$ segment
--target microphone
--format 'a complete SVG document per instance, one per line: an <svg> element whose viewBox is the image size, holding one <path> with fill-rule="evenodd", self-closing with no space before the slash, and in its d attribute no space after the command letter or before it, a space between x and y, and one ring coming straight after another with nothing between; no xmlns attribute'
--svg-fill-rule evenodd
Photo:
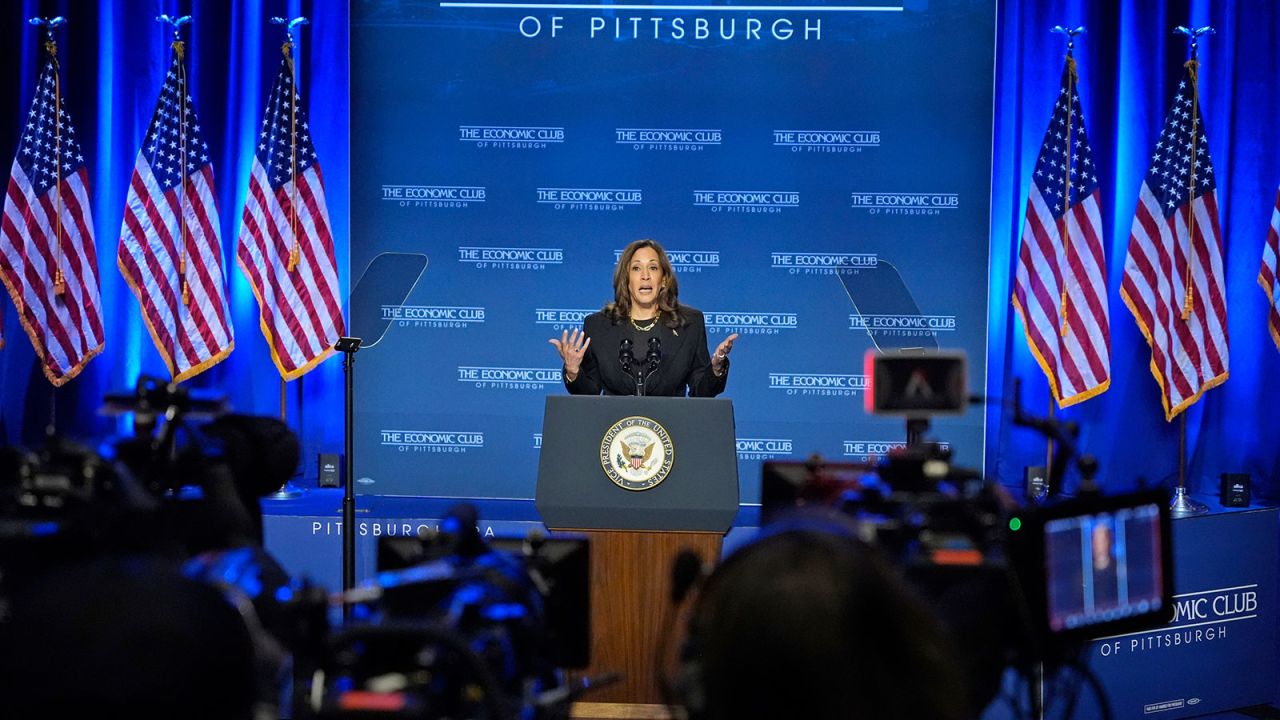
<svg viewBox="0 0 1280 720"><path fill-rule="evenodd" d="M649 338L647 345L649 346L645 357L646 369L645 367L644 377L646 381L658 368L662 359L661 343L658 337L654 336Z"/></svg>
<svg viewBox="0 0 1280 720"><path fill-rule="evenodd" d="M469 503L461 503L448 510L441 524L450 554L469 560L479 557L487 552L488 548L480 533L477 507Z"/></svg>
<svg viewBox="0 0 1280 720"><path fill-rule="evenodd" d="M648 349L645 357L649 373L654 372L658 367L662 358L661 343L658 337L654 336L649 338L648 343Z"/></svg>
<svg viewBox="0 0 1280 720"><path fill-rule="evenodd" d="M685 548L678 553L673 562L671 579L672 581L670 598L673 606L677 606L687 597L689 592L704 578L703 563L699 554L691 549Z"/></svg>
<svg viewBox="0 0 1280 720"><path fill-rule="evenodd" d="M626 373L631 374L633 364L635 359L632 351L633 341L629 338L623 338L620 343L618 360Z"/></svg>
<svg viewBox="0 0 1280 720"><path fill-rule="evenodd" d="M698 663L689 661L694 634L691 629L689 639L679 655L679 675L673 680L668 673L666 659L680 605L705 577L701 556L694 550L684 548L675 556L671 571L671 589L670 598L673 610L668 616L658 641L659 645L655 660L655 671L664 701L670 706L679 705L689 705L691 700L696 701L692 696L701 682L690 682L690 670L699 667ZM696 703L700 708L704 703Z"/></svg>

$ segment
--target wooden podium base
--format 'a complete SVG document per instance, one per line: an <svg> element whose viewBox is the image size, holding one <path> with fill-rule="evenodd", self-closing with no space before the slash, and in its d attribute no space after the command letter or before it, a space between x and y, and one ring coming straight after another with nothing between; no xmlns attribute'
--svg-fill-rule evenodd
<svg viewBox="0 0 1280 720"><path fill-rule="evenodd" d="M673 720L674 717L667 706L647 704L603 703L579 702L572 705L569 717L575 720Z"/></svg>
<svg viewBox="0 0 1280 720"><path fill-rule="evenodd" d="M675 557L683 548L696 551L705 563L719 561L723 537L719 533L587 530L583 532L591 542L591 665L586 675L595 680L608 673L621 673L620 681L590 692L575 706L574 717L611 718L666 718L658 672L660 648L665 641L667 654L660 666L670 673L671 661L676 656L683 629L672 622L675 611L671 599L671 570ZM626 711L642 714L577 714L581 712L614 713ZM635 707L604 707L620 703Z"/></svg>

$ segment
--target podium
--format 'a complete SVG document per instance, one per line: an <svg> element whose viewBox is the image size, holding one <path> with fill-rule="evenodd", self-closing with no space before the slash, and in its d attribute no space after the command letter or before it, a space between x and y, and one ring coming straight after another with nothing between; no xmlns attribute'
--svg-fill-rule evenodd
<svg viewBox="0 0 1280 720"><path fill-rule="evenodd" d="M738 483L732 402L726 399L604 396L549 396L546 400L536 497L537 508L547 528L585 533L591 541L591 678L615 671L622 674L622 681L590 693L592 703L657 704L663 702L658 671L669 662L678 631L671 595L671 566L681 549L693 549L707 562L719 559L722 540L738 511ZM662 644L667 645L666 657L658 657Z"/></svg>

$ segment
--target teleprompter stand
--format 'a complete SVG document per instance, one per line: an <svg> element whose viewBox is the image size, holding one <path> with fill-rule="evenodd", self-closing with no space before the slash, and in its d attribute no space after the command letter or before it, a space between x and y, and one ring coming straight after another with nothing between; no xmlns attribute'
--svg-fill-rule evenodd
<svg viewBox="0 0 1280 720"><path fill-rule="evenodd" d="M334 348L344 354L344 488L342 504L342 534L343 538L342 555L342 589L344 594L353 589L355 584L355 513L353 425L354 395L354 370L355 356L361 345L361 339L357 337L340 337ZM343 617L344 623L350 620L351 603L343 602Z"/></svg>

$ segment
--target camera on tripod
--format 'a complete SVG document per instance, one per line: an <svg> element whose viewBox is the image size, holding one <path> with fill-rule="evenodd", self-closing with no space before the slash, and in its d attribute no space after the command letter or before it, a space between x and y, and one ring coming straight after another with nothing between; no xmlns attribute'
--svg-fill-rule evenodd
<svg viewBox="0 0 1280 720"><path fill-rule="evenodd" d="M963 354L944 352L872 353L866 359L868 412L907 418L908 441L877 462L767 462L762 475L762 525L798 506L836 508L854 521L862 538L881 548L936 607L945 624L954 629L978 700L991 700L1003 668L1060 667L1073 663L1091 638L1155 627L1169 621L1173 614L1171 544L1167 495L1161 490L1106 496L1091 486L1097 462L1076 453L1072 429L1052 418L1034 418L1015 407L1014 422L1045 434L1056 443L1055 454L1062 469L1074 460L1085 479L1076 498L1020 507L999 484L983 479L979 471L953 466L949 448L923 440L929 418L936 414L959 414L969 405Z"/></svg>
<svg viewBox="0 0 1280 720"><path fill-rule="evenodd" d="M356 605L355 622L334 631L319 623L295 643L295 718L354 717L377 711L379 717L534 718L565 717L576 692L562 676L562 669L587 667L590 652L589 547L585 538L532 536L523 540L484 540L479 533L475 508L462 504L448 513L437 531L418 538L381 538L378 549L378 574L367 583L347 593L342 601ZM322 618L324 613L303 613Z"/></svg>

